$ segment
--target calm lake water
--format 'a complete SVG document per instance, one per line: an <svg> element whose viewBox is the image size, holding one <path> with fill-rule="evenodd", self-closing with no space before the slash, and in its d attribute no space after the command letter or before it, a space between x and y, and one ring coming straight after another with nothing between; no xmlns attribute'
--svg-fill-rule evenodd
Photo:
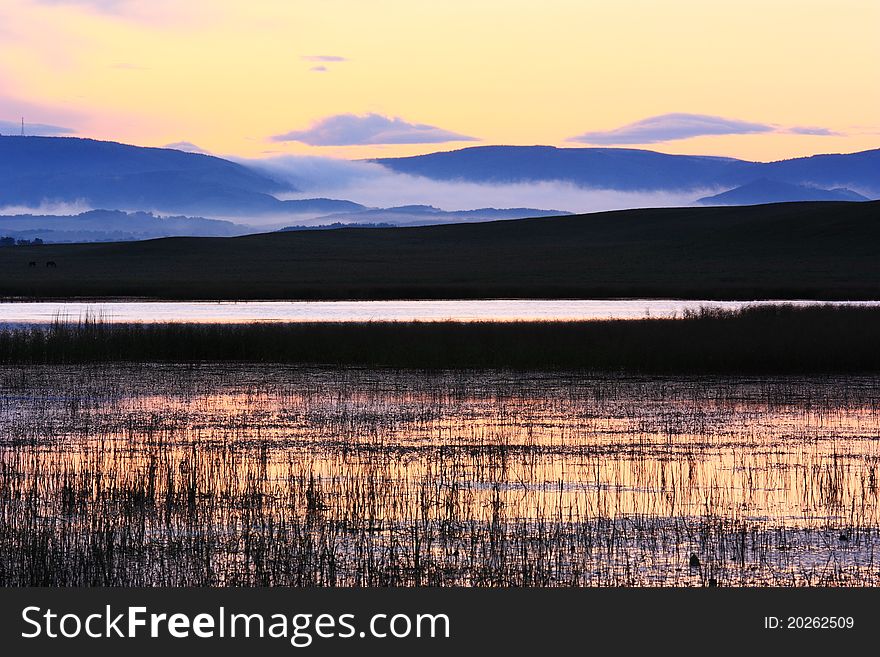
<svg viewBox="0 0 880 657"><path fill-rule="evenodd" d="M399 321L491 321L633 319L679 316L686 311L695 311L701 308L736 309L749 305L765 305L783 303L806 305L825 303L878 306L880 302L751 301L663 300L653 299L622 299L618 300L422 300L400 301L318 301L176 302L154 301L76 302L26 302L0 303L0 324L26 325L51 323L59 318L74 322L87 317L99 318L107 322L201 322L224 323L284 322Z"/></svg>
<svg viewBox="0 0 880 657"><path fill-rule="evenodd" d="M714 578L721 586L878 585L880 544L880 380L876 377L652 377L480 371L421 372L258 365L0 367L0 586L52 585L201 586L418 586L702 586Z"/></svg>

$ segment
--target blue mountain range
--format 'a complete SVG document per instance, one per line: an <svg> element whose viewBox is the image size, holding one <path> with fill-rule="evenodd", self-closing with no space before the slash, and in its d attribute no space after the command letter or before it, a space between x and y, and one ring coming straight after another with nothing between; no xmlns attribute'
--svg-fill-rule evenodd
<svg viewBox="0 0 880 657"><path fill-rule="evenodd" d="M761 179L820 188L848 188L871 198L880 197L880 149L849 154L821 155L765 163L718 157L665 154L647 150L612 148L558 148L547 146L479 146L459 150L408 157L370 160L397 172L436 180L484 183L508 183L562 181L584 187L629 191L677 191L733 188Z"/></svg>
<svg viewBox="0 0 880 657"><path fill-rule="evenodd" d="M327 199L281 200L274 194L297 191L290 186L253 169L218 157L163 148L150 148L96 140L64 137L31 137L1 136L0 141L0 174L4 183L0 188L0 206L38 207L48 202L82 202L95 208L169 212L224 216L252 216L266 214L326 213L354 211L365 207L350 201Z"/></svg>
<svg viewBox="0 0 880 657"><path fill-rule="evenodd" d="M163 148L150 148L82 138L1 136L0 141L0 207L38 208L48 203L78 203L92 208L220 218L256 218L264 216L325 218L329 223L342 222L414 224L537 216L562 213L534 208L483 209L445 213L429 206L405 206L401 208L368 208L351 200L320 198L285 200L278 197L294 192L308 194L260 170L218 157ZM547 146L483 146L411 157L370 160L393 171L434 180L492 183L560 181L584 187L625 191L694 191L693 201L705 204L749 204L783 200L861 200L880 197L880 149L841 155L822 155L765 163L718 157L665 154L646 150L609 148L558 148ZM212 230L237 231L238 227L213 225ZM27 228L17 224L17 230L44 229L30 221ZM156 225L150 229L165 230L171 225ZM55 222L51 230L62 230Z"/></svg>

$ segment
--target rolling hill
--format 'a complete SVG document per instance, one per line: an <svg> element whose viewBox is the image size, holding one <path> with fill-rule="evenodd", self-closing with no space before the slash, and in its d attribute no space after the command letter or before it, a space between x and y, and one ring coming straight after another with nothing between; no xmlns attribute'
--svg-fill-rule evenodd
<svg viewBox="0 0 880 657"><path fill-rule="evenodd" d="M90 208L232 219L236 222L291 224L305 221L414 224L547 215L555 211L524 208L500 209L486 208L444 216L424 206L412 206L408 216L399 208L369 208L353 201L328 198L282 199L296 190L264 170L208 155L163 148L148 148L82 138L0 136L0 211L6 207L6 214L62 214L53 207ZM846 188L870 198L880 197L880 150L842 155L825 155L761 164L728 158L665 154L644 150L608 148L557 148L546 146L484 146L404 158L373 160L393 171L435 179L485 183L559 181L581 186L622 191L693 191L694 200L710 191L730 193L712 201L727 203L848 198L835 193L816 196L814 188ZM756 194L752 186L764 179L791 186L787 192Z"/></svg>
<svg viewBox="0 0 880 657"><path fill-rule="evenodd" d="M880 197L880 149L842 155L823 155L764 163L725 158L684 155L669 155L646 150L611 148L556 148L548 146L478 146L453 151L401 158L384 158L372 160L396 172L440 180L457 180L480 183L531 182L558 180L585 187L631 191L642 190L650 191L728 189L761 179L769 179L790 184L823 187L847 187L873 198Z"/></svg>
<svg viewBox="0 0 880 657"><path fill-rule="evenodd" d="M398 226L410 226L489 221L565 215L571 213L554 210L545 210L534 208L480 208L471 210L447 211L428 205L409 205L387 208L370 208L353 212L339 213L318 217L312 222L327 224L390 224Z"/></svg>
<svg viewBox="0 0 880 657"><path fill-rule="evenodd" d="M0 295L43 298L82 296L229 299L563 298L663 297L704 299L808 298L825 299L880 299L880 203L813 202L749 206L646 209L518 220L420 227L280 232L232 238L175 238L123 243L0 247ZM52 260L58 267L28 267L30 261L40 264Z"/></svg>
<svg viewBox="0 0 880 657"><path fill-rule="evenodd" d="M479 183L493 183L561 181L588 187L624 190L706 189L716 185L719 179L725 179L749 163L729 158L670 155L645 150L610 148L558 148L550 146L478 146L457 150L410 157L376 159L372 161L400 173L420 176L436 180L460 180Z"/></svg>
<svg viewBox="0 0 880 657"><path fill-rule="evenodd" d="M77 202L95 208L242 217L266 214L323 214L364 209L359 203L329 199L280 200L273 194L294 191L290 187L260 172L218 157L163 148L150 148L82 138L0 136L0 174L4 182L0 190L0 206L31 207Z"/></svg>
<svg viewBox="0 0 880 657"><path fill-rule="evenodd" d="M824 189L805 185L799 185L765 179L760 179L716 195L704 197L697 200L700 205L752 205L769 203L803 201L868 201L867 197L845 188Z"/></svg>
<svg viewBox="0 0 880 657"><path fill-rule="evenodd" d="M31 240L37 238L47 242L127 241L175 236L236 236L254 232L253 228L221 220L181 216L159 217L150 213L138 212L130 213L113 210L94 210L74 215L30 215L0 216L0 236Z"/></svg>

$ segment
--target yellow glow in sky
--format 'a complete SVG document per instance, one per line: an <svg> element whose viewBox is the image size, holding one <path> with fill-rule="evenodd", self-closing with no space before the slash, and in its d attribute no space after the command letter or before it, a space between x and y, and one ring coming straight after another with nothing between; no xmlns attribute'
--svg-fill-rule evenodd
<svg viewBox="0 0 880 657"><path fill-rule="evenodd" d="M42 123L72 128L78 135L148 145L188 141L214 153L256 156L280 153L305 153L349 157L412 154L479 144L590 145L566 141L575 135L611 130L646 118L673 113L703 115L767 126L762 132L700 136L624 146L767 160L826 152L848 152L880 147L880 3L875 0L666 0L618 0L610 3L579 0L408 0L186 0L4 0L0 8L0 120ZM296 141L273 141L270 136L304 130L328 116L371 113L478 139L431 143L316 146Z"/></svg>

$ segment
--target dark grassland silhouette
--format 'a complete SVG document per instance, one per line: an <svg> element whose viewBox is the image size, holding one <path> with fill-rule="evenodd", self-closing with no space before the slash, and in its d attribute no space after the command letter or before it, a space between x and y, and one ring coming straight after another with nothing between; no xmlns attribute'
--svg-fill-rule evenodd
<svg viewBox="0 0 880 657"><path fill-rule="evenodd" d="M880 202L848 203L815 202L736 207L649 209L557 217L429 227L286 232L231 238L175 238L112 244L51 244L0 250L0 295L31 297L151 297L171 299L388 299L451 298L604 298L637 297L709 299L880 299ZM27 261L47 258L64 265L63 278L26 270Z"/></svg>
<svg viewBox="0 0 880 657"><path fill-rule="evenodd" d="M7 328L0 330L0 363L177 362L213 361L236 362L270 362L402 368L504 368L546 370L601 370L641 372L728 373L874 372L880 370L880 351L876 348L880 327L880 309L854 306L825 307L761 306L735 311L704 310L676 319L617 320L612 321L476 323L424 322L240 324L113 324L95 320L71 323L57 322L44 328Z"/></svg>

